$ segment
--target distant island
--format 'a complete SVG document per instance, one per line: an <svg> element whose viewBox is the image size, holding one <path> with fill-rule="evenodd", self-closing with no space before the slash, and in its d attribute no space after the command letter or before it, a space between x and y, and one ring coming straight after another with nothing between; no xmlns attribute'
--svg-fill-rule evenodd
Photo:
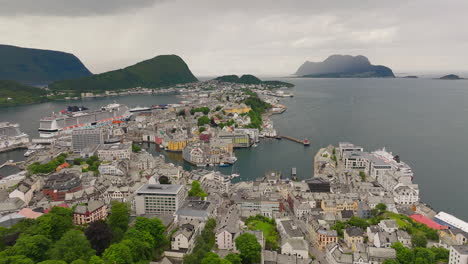
<svg viewBox="0 0 468 264"><path fill-rule="evenodd" d="M439 79L444 80L461 80L465 78L462 78L457 75L453 74L449 74L439 78Z"/></svg>
<svg viewBox="0 0 468 264"><path fill-rule="evenodd" d="M68 79L83 77L93 75L74 54L57 51L36 49L19 47L7 45L0 45L0 80L14 80L22 83L34 85L44 85L54 81Z"/></svg>
<svg viewBox="0 0 468 264"><path fill-rule="evenodd" d="M377 65L372 65L366 56L332 55L322 62L313 62L307 61L296 71L295 75L303 77L322 78L361 78L384 77L394 78L395 76L392 70L388 67Z"/></svg>
<svg viewBox="0 0 468 264"><path fill-rule="evenodd" d="M97 92L127 89L136 87L153 88L158 88L198 81L192 73L186 63L178 55L162 55L143 61L131 66L125 68L81 78L54 82L48 87L53 90L84 92Z"/></svg>
<svg viewBox="0 0 468 264"><path fill-rule="evenodd" d="M253 85L257 85L261 84L266 85L272 87L287 87L289 88L294 86L294 84L289 83L275 80L269 81L264 81L253 75L247 74L240 77L236 75L226 75L218 77L213 80L216 80L221 82L232 83L244 84Z"/></svg>
<svg viewBox="0 0 468 264"><path fill-rule="evenodd" d="M418 76L412 75L408 75L410 76L405 76L400 78L406 78L413 79L420 78Z"/></svg>
<svg viewBox="0 0 468 264"><path fill-rule="evenodd" d="M19 83L19 82L8 80L0 80L0 106L11 106L23 104L27 104L43 102L50 100L46 97L47 93L46 90L31 86Z"/></svg>

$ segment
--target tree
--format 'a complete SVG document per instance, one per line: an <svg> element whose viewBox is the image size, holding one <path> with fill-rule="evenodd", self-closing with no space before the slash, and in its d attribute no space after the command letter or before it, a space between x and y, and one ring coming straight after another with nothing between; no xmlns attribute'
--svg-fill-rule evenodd
<svg viewBox="0 0 468 264"><path fill-rule="evenodd" d="M73 264L88 264L87 261L80 259L78 259L72 262L70 263Z"/></svg>
<svg viewBox="0 0 468 264"><path fill-rule="evenodd" d="M236 248L240 251L240 254L242 261L243 264L247 264L260 263L261 257L261 246L258 242L255 236L255 235L248 233L244 233L235 239Z"/></svg>
<svg viewBox="0 0 468 264"><path fill-rule="evenodd" d="M50 250L49 253L50 258L56 260L62 260L68 263L78 259L89 260L91 256L95 255L95 250L92 249L90 243L86 238L83 233L77 230L71 230L64 234L62 238L56 242Z"/></svg>
<svg viewBox="0 0 468 264"><path fill-rule="evenodd" d="M0 264L34 264L35 262L29 258L23 255L17 255L13 256L10 256L0 257Z"/></svg>
<svg viewBox="0 0 468 264"><path fill-rule="evenodd" d="M381 203L380 203L378 204L377 204L375 208L381 212L383 212L387 210L387 206L385 204Z"/></svg>
<svg viewBox="0 0 468 264"><path fill-rule="evenodd" d="M398 260L394 259L387 259L382 263L385 264L400 264Z"/></svg>
<svg viewBox="0 0 468 264"><path fill-rule="evenodd" d="M91 246L96 252L96 254L100 256L104 251L110 244L112 240L112 235L113 237L112 231L108 225L108 224L103 221L96 221L89 224L85 231L85 235L90 242Z"/></svg>
<svg viewBox="0 0 468 264"><path fill-rule="evenodd" d="M37 264L67 264L67 262L60 260L45 260L47 261L43 261Z"/></svg>
<svg viewBox="0 0 468 264"><path fill-rule="evenodd" d="M100 257L96 256L92 256L88 262L88 264L104 264L104 262Z"/></svg>
<svg viewBox="0 0 468 264"><path fill-rule="evenodd" d="M228 253L230 254L226 255L225 259L229 261L230 263L235 264L241 264L242 262L242 260L239 254L232 253Z"/></svg>
<svg viewBox="0 0 468 264"><path fill-rule="evenodd" d="M131 251L130 250L127 246L120 243L117 243L112 245L104 251L102 258L103 258L104 262L104 263L121 264L130 264L133 262L132 259Z"/></svg>
<svg viewBox="0 0 468 264"><path fill-rule="evenodd" d="M108 221L110 227L113 233L114 242L115 241L120 241L128 227L129 217L129 208L128 204L114 201L111 204L111 212Z"/></svg>
<svg viewBox="0 0 468 264"><path fill-rule="evenodd" d="M425 248L427 245L427 239L424 234L423 234L416 233L411 236L411 242L413 247L420 247Z"/></svg>
<svg viewBox="0 0 468 264"><path fill-rule="evenodd" d="M205 198L207 195L202 189L200 185L199 181L193 181L192 184L192 186L189 192L188 193L189 196L196 197Z"/></svg>
<svg viewBox="0 0 468 264"><path fill-rule="evenodd" d="M17 241L15 245L13 246L12 251L17 255L23 255L31 259L35 262L39 262L47 259L46 252L50 247L52 243L50 239L43 235L36 235L32 236L28 235L22 235Z"/></svg>
<svg viewBox="0 0 468 264"><path fill-rule="evenodd" d="M210 118L207 116L201 116L199 119L198 117L197 124L199 127L202 126L203 126L210 123Z"/></svg>
<svg viewBox="0 0 468 264"><path fill-rule="evenodd" d="M151 235L154 240L153 247L160 248L168 244L167 238L166 235L166 229L164 225L159 218L155 218L151 219L142 217L138 217L135 222L135 223L134 227L138 230L143 232L147 232Z"/></svg>
<svg viewBox="0 0 468 264"><path fill-rule="evenodd" d="M137 153L141 151L142 149L142 147L136 144L132 144L132 152Z"/></svg>
<svg viewBox="0 0 468 264"><path fill-rule="evenodd" d="M43 215L36 219L36 223L33 227L32 225L30 230L32 234L40 234L45 236L55 241L62 237L63 234L73 227L72 214L72 210L68 208L58 207L53 207L49 213Z"/></svg>
<svg viewBox="0 0 468 264"><path fill-rule="evenodd" d="M203 259L202 258L201 264L219 264L221 263L221 259L220 259L219 255L216 254L212 252L208 252Z"/></svg>
<svg viewBox="0 0 468 264"><path fill-rule="evenodd" d="M138 261L151 260L153 257L154 249L151 244L148 243L141 240L131 239L133 240L125 239L120 242L120 244L127 246L130 250L133 261L135 263L140 262Z"/></svg>

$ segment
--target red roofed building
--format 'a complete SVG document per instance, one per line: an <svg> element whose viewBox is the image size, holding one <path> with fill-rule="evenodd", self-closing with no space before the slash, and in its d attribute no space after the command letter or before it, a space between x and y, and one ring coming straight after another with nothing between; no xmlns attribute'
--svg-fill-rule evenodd
<svg viewBox="0 0 468 264"><path fill-rule="evenodd" d="M56 172L60 172L61 170L65 168L69 168L71 166L67 163L64 163L60 165L56 168Z"/></svg>
<svg viewBox="0 0 468 264"><path fill-rule="evenodd" d="M448 229L448 227L446 226L441 225L431 219L419 214L415 214L410 216L413 220L417 222L425 225L432 229L441 230Z"/></svg>
<svg viewBox="0 0 468 264"><path fill-rule="evenodd" d="M66 203L62 203L58 205L55 206L58 207L69 208L69 207ZM44 209L44 214L49 213L52 208L53 207L49 208L45 210Z"/></svg>

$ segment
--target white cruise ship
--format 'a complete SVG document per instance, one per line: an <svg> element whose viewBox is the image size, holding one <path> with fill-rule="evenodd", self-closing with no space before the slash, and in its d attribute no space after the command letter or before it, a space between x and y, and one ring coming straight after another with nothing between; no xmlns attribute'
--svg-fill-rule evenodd
<svg viewBox="0 0 468 264"><path fill-rule="evenodd" d="M100 110L90 111L68 112L56 114L55 113L48 117L42 118L40 121L39 133L41 138L49 138L62 133L69 133L75 129L93 128L105 125L118 120L124 120L130 117L131 115L127 106L113 103L103 107Z"/></svg>
<svg viewBox="0 0 468 264"><path fill-rule="evenodd" d="M3 151L11 149L17 146L22 146L26 145L29 141L29 136L26 134L20 131L19 126L18 124L14 124L6 122L2 122L1 124L0 122L0 151Z"/></svg>

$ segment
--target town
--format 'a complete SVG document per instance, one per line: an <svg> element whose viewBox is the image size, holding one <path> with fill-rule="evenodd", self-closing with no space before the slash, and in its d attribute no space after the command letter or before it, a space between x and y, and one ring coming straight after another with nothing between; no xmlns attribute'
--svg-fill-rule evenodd
<svg viewBox="0 0 468 264"><path fill-rule="evenodd" d="M300 180L275 170L274 165L262 175L251 175L251 181L231 182L238 174L224 175L215 168L233 166L237 161L234 149L255 147L264 140L286 138L308 147L309 139L296 139L280 134L275 128L270 115L283 113L287 109L278 99L294 96L281 86L255 85L218 82L213 80L177 86L169 92L177 91L181 103L131 109L119 104L105 106L95 111L71 109L42 119L39 130L41 137L29 140L16 124L0 124L8 133L1 134L5 148L28 147L27 160L20 162L8 161L5 166L15 165L22 169L20 173L0 179L0 218L2 246L1 258L12 258L21 255L36 262L44 261L45 253L20 251L14 246L41 243L31 239L43 236L49 241L51 256L67 263L182 263L196 264L227 263L298 264L321 263L345 264L444 263L468 263L468 223L444 212L437 212L421 201L419 187L412 181L416 176L409 165L384 148L370 152L359 146L345 142L321 148L310 161L314 166L313 176ZM92 247L87 252L73 258L56 248L67 237L79 236L78 230L83 230ZM189 171L174 164L163 155L153 155L144 147L149 144L164 152L175 153L194 168ZM58 221L42 229L46 219L68 219L74 223L63 228ZM109 235L96 239L95 230L108 230ZM144 87L133 92L149 93ZM59 230L63 233L51 233L48 229Z"/></svg>

